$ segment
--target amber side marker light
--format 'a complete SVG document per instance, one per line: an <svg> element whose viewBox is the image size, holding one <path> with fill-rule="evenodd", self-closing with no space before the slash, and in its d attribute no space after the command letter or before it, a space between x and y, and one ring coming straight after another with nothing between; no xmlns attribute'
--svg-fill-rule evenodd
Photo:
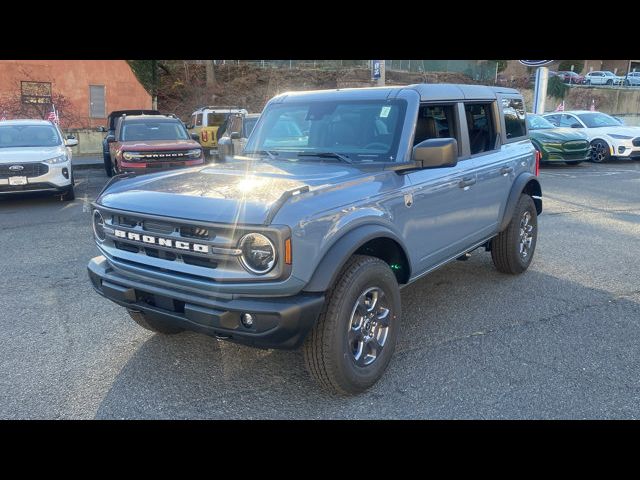
<svg viewBox="0 0 640 480"><path fill-rule="evenodd" d="M290 238L285 241L285 264L290 265L291 265L292 261L291 240Z"/></svg>

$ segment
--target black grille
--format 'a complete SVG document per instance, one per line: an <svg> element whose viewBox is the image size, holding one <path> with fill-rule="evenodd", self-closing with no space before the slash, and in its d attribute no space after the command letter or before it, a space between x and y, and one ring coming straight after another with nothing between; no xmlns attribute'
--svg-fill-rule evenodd
<svg viewBox="0 0 640 480"><path fill-rule="evenodd" d="M586 141L569 141L563 143L563 148L566 150L586 150L590 144Z"/></svg>
<svg viewBox="0 0 640 480"><path fill-rule="evenodd" d="M57 189L57 187L50 183L29 183L25 185L0 185L0 192L15 192L22 191L26 192L34 190L50 190Z"/></svg>
<svg viewBox="0 0 640 480"><path fill-rule="evenodd" d="M180 229L180 235L184 237L198 239L211 239L215 237L215 235L212 236L208 228L203 227L187 226L181 226Z"/></svg>
<svg viewBox="0 0 640 480"><path fill-rule="evenodd" d="M167 234L173 233L175 231L175 227L168 223L161 222L148 220L143 220L143 228L144 230L158 233Z"/></svg>
<svg viewBox="0 0 640 480"><path fill-rule="evenodd" d="M19 176L36 177L44 175L49 171L48 165L41 163L17 163L13 164L8 164L0 165L0 178L6 179L11 176ZM11 167L15 167L20 166L23 168L19 170L12 170Z"/></svg>
<svg viewBox="0 0 640 480"><path fill-rule="evenodd" d="M635 137L637 138L634 138L632 142L633 146L640 146L640 137Z"/></svg>
<svg viewBox="0 0 640 480"><path fill-rule="evenodd" d="M170 151L148 152L135 152L136 157L128 161L140 161L144 162L149 161L181 161L191 159L187 155L187 151L181 150L183 151Z"/></svg>

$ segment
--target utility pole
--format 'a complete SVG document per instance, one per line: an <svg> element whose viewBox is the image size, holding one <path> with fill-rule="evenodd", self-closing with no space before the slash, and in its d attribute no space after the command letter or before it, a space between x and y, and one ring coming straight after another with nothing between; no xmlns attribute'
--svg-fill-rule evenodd
<svg viewBox="0 0 640 480"><path fill-rule="evenodd" d="M538 114L544 114L547 89L548 77L548 67L538 67L536 74L534 94L533 107L533 113Z"/></svg>
<svg viewBox="0 0 640 480"><path fill-rule="evenodd" d="M216 86L216 82L214 69L214 65L213 60L207 60L205 64L206 72L206 86L209 88L213 88Z"/></svg>
<svg viewBox="0 0 640 480"><path fill-rule="evenodd" d="M157 60L152 60L152 108L153 110L157 110L157 94L158 90L157 79Z"/></svg>

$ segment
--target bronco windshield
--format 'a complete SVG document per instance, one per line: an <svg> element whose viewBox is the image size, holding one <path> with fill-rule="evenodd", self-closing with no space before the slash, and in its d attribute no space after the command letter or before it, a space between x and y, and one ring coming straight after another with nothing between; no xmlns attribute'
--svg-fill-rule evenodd
<svg viewBox="0 0 640 480"><path fill-rule="evenodd" d="M245 148L245 154L269 152L270 156L280 159L306 161L328 161L341 158L350 163L381 162L390 162L395 160L407 104L404 100L369 100L365 101L317 101L275 104L263 113Z"/></svg>
<svg viewBox="0 0 640 480"><path fill-rule="evenodd" d="M62 145L62 140L56 128L50 125L42 125L6 125L0 126L0 148L23 147L52 147Z"/></svg>
<svg viewBox="0 0 640 480"><path fill-rule="evenodd" d="M187 140L190 138L182 123L178 121L146 121L144 122L128 122L123 126L121 136L123 141L142 141L165 140Z"/></svg>

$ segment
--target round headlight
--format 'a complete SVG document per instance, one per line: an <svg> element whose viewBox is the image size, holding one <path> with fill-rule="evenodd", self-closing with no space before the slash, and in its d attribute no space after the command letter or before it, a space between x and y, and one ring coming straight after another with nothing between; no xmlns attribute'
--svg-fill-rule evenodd
<svg viewBox="0 0 640 480"><path fill-rule="evenodd" d="M93 217L93 229L95 237L101 242L105 240L104 220L101 214L98 210L94 210Z"/></svg>
<svg viewBox="0 0 640 480"><path fill-rule="evenodd" d="M270 240L264 235L257 233L251 233L241 237L240 244L241 254L240 258L244 267L251 272L258 274L264 274L270 271L274 266L276 262L276 251L274 246Z"/></svg>
<svg viewBox="0 0 640 480"><path fill-rule="evenodd" d="M124 152L123 155L123 159L126 160L130 160L134 158L133 154L132 154L128 152Z"/></svg>

